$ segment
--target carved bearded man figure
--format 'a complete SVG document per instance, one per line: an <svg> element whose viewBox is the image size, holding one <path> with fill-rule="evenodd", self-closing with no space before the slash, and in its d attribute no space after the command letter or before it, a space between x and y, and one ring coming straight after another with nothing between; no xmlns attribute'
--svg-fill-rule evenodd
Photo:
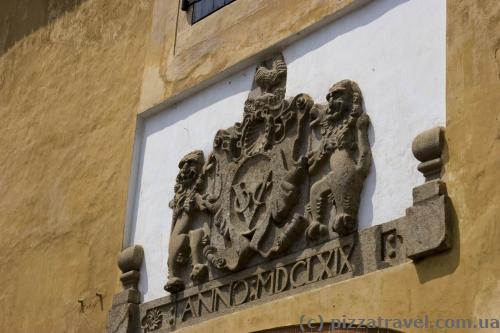
<svg viewBox="0 0 500 333"><path fill-rule="evenodd" d="M360 197L364 181L369 171L371 163L371 152L369 144L367 131L370 123L368 115L363 111L361 91L355 82L348 80L342 80L331 87L327 96L328 105L318 107L317 121L321 128L321 137L319 148L309 153L309 169L311 174L315 173L318 165L322 160L328 158L330 163L330 172L312 185L310 192L310 206L312 220L307 230L308 238L315 239L328 231L320 214L325 210L323 206L329 201L335 208L335 214L332 221L332 229L341 236L348 234L356 230L357 226L357 219Z"/></svg>
<svg viewBox="0 0 500 333"><path fill-rule="evenodd" d="M204 163L203 151L198 150L190 153L183 157L179 164L179 172L176 179L175 192L175 196L168 205L173 210L172 225L169 247L168 270L168 281L165 286L165 290L174 293L184 289L185 285L180 275L180 266L187 264L190 255L192 260L193 270L192 268L191 279L196 283L201 281L207 275L208 271L206 264L203 264L202 243L205 231L201 228L195 229L192 223L192 215L197 210L202 210L201 203L201 196L199 192L202 185L202 171Z"/></svg>

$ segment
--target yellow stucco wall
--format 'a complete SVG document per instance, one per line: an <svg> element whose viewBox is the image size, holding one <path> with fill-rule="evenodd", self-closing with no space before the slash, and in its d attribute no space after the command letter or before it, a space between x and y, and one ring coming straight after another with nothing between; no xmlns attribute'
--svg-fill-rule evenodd
<svg viewBox="0 0 500 333"><path fill-rule="evenodd" d="M113 293L119 290L119 273L116 266L116 257L121 247L128 181L137 109L140 93L146 41L151 27L151 2L147 0L88 0L44 25L28 20L26 24L33 24L34 31L3 50L0 56L0 256L0 332L104 332ZM10 1L15 13L29 17L37 7L30 5L31 1ZM9 22L14 22L11 16L1 28L6 33L15 32ZM104 292L104 310L100 310L96 290ZM78 300L85 297L87 309L82 314ZM41 17L50 11L42 7ZM11 10L0 15L14 15Z"/></svg>
<svg viewBox="0 0 500 333"><path fill-rule="evenodd" d="M17 42L0 50L0 111L2 117L0 161L0 285L0 332L103 332L112 296L119 288L116 255L121 248L136 115L166 100L172 101L202 86L221 73L232 70L291 39L298 32L356 7L360 1L289 0L285 1L238 0L226 9L238 13L248 13L234 22L222 19L222 10L195 25L196 30L190 32L175 0L88 0L36 25L37 30L24 36L16 35ZM453 217L456 230L453 250L415 264L411 263L238 312L228 318L216 318L182 332L244 332L297 323L300 314L334 317L342 316L398 318L428 314L434 317L490 318L500 316L500 227L497 222L499 213L500 141L499 99L500 83L500 3L495 0L449 0L447 18L447 155L444 176L453 205ZM104 292L104 307L102 311L95 294L98 290ZM28 12L31 7L21 0L16 10ZM82 314L78 300L83 297L88 307ZM2 20L0 27L5 32L9 20ZM251 29L252 36L241 34Z"/></svg>

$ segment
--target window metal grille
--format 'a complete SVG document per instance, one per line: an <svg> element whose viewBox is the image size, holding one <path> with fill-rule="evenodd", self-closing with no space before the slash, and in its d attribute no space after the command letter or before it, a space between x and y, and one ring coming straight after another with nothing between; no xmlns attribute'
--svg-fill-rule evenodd
<svg viewBox="0 0 500 333"><path fill-rule="evenodd" d="M191 22L193 24L208 16L223 7L237 0L182 0L182 10L187 11L192 7L192 18Z"/></svg>

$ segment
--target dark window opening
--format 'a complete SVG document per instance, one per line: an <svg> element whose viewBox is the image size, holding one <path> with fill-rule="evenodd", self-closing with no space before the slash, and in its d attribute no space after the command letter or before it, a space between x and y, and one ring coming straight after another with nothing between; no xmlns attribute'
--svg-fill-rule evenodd
<svg viewBox="0 0 500 333"><path fill-rule="evenodd" d="M192 18L191 23L193 24L208 16L223 7L237 0L182 0L182 10L187 11L192 7Z"/></svg>

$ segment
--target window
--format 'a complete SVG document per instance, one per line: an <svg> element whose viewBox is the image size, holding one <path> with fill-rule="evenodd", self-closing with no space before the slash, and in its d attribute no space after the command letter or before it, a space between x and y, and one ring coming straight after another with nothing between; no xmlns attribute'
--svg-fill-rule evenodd
<svg viewBox="0 0 500 333"><path fill-rule="evenodd" d="M192 7L192 18L191 22L193 24L206 17L221 8L237 0L182 0L182 10L187 11Z"/></svg>

